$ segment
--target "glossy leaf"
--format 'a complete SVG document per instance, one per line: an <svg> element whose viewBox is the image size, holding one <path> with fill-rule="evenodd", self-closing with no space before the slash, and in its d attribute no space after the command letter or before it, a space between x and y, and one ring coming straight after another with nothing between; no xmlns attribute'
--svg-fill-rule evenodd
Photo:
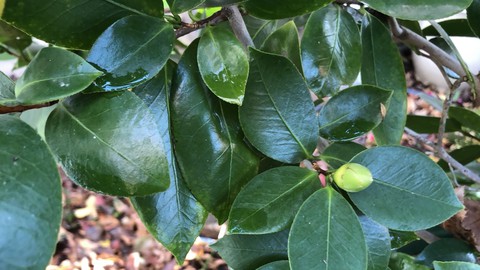
<svg viewBox="0 0 480 270"><path fill-rule="evenodd" d="M62 207L61 184L56 164L47 146L32 128L15 117L6 115L0 115L0 220L0 269L45 269L55 249L61 218Z"/></svg>
<svg viewBox="0 0 480 270"><path fill-rule="evenodd" d="M171 12L175 14L179 14L190 10L202 4L206 0L167 0L167 2L170 8Z"/></svg>
<svg viewBox="0 0 480 270"><path fill-rule="evenodd" d="M95 42L87 57L87 61L91 63L96 67L106 73L96 80L95 84L99 89L91 91L112 91L128 89L141 84L155 76L162 68L168 59L173 48L174 36L174 32L171 25L158 18L134 15L120 19L109 27Z"/></svg>
<svg viewBox="0 0 480 270"><path fill-rule="evenodd" d="M374 181L367 189L356 193L349 193L350 198L359 209L368 216L379 223L391 229L406 231L414 231L432 227L442 222L463 208L454 193L449 180L443 170L424 154L412 149L399 146L385 146L368 149L354 157L351 161L366 166L372 173ZM402 207L398 207L401 203Z"/></svg>
<svg viewBox="0 0 480 270"><path fill-rule="evenodd" d="M285 260L281 261L277 261L269 263L258 268L256 269L259 270L290 270L289 261Z"/></svg>
<svg viewBox="0 0 480 270"><path fill-rule="evenodd" d="M416 258L416 262L423 264L429 267L433 267L433 262L438 260L447 261L462 261L466 262L475 263L476 261L476 257L472 248L465 242L461 240L452 238L453 239L449 239L445 238L434 242L425 248Z"/></svg>
<svg viewBox="0 0 480 270"><path fill-rule="evenodd" d="M472 2L472 0L459 0L455 1L445 0L437 0L433 2L429 0L363 0L363 2L369 5L370 7L387 15L407 20L430 20L444 18L455 14L467 8Z"/></svg>
<svg viewBox="0 0 480 270"><path fill-rule="evenodd" d="M245 89L247 81L249 68L248 56L239 40L228 29L221 27L209 27L204 31L200 40L197 55L199 71L205 83L213 93L221 99L232 104L242 105L245 93Z"/></svg>
<svg viewBox="0 0 480 270"><path fill-rule="evenodd" d="M22 55L20 53L32 43L32 38L28 35L22 31L8 24L4 21L0 21L0 42L2 46L17 53L18 55Z"/></svg>
<svg viewBox="0 0 480 270"><path fill-rule="evenodd" d="M406 126L411 129L418 133L429 133L431 134L438 133L440 121L440 118L436 117L416 115L408 115L407 118ZM447 119L445 131L450 132L460 131L461 127L459 123L455 120L451 119Z"/></svg>
<svg viewBox="0 0 480 270"><path fill-rule="evenodd" d="M385 227L377 223L366 216L360 216L359 218L364 234L368 252L368 270L385 270L387 267L390 259L391 247L389 230Z"/></svg>
<svg viewBox="0 0 480 270"><path fill-rule="evenodd" d="M435 270L480 270L480 266L479 265L475 263L461 262L454 261L452 262L434 261L433 264Z"/></svg>
<svg viewBox="0 0 480 270"><path fill-rule="evenodd" d="M237 3L244 2L248 0L206 0L203 4L203 6L211 7L224 6Z"/></svg>
<svg viewBox="0 0 480 270"><path fill-rule="evenodd" d="M467 19L452 19L445 21L439 22L439 25L451 36L475 37L475 34L470 27L469 23ZM423 29L423 34L426 36L439 36L439 34L435 28L431 25Z"/></svg>
<svg viewBox="0 0 480 270"><path fill-rule="evenodd" d="M249 80L247 84L246 96L243 105L239 110L240 122L247 138L255 147L264 154L276 160L287 163L295 163L311 156L315 148L318 135L318 128L314 125L316 118L313 104L308 89L299 72L289 60L281 56L274 55L251 49L251 57L255 60L251 61Z"/></svg>
<svg viewBox="0 0 480 270"><path fill-rule="evenodd" d="M239 234L231 235L226 235L211 246L215 250L219 253L222 258L226 261L228 265L234 269L255 269L261 266L274 261L286 260L288 258L287 251L287 243L289 231L284 231L270 234L254 235L243 235Z"/></svg>
<svg viewBox="0 0 480 270"><path fill-rule="evenodd" d="M387 269L394 270L429 270L432 269L428 267L420 264L416 263L413 257L403 253L398 252L394 252L391 257L389 264L389 268Z"/></svg>
<svg viewBox="0 0 480 270"><path fill-rule="evenodd" d="M467 17L469 25L472 30L476 35L478 37L480 37L480 0L473 0L471 5L467 8Z"/></svg>
<svg viewBox="0 0 480 270"><path fill-rule="evenodd" d="M361 44L360 34L356 23L350 14L337 5L329 5L321 9L312 13L305 27L301 45L303 70L310 89L321 97L334 94L339 90L341 85L351 85L356 79L361 66L361 53L362 49Z"/></svg>
<svg viewBox="0 0 480 270"><path fill-rule="evenodd" d="M15 83L7 76L2 72L0 72L0 106L14 106L18 104L19 103L16 99L15 94Z"/></svg>
<svg viewBox="0 0 480 270"><path fill-rule="evenodd" d="M36 56L28 66L21 78L17 82L15 88L15 94L19 102L26 104L36 104L43 103L64 98L77 93L85 89L98 77L103 74L79 56L66 50L52 47L42 49Z"/></svg>
<svg viewBox="0 0 480 270"><path fill-rule="evenodd" d="M108 27L117 20L130 15L149 15L159 17L163 16L163 6L162 1L152 0L109 0L105 1L91 0L69 0L55 1L45 0L41 1L37 0L9 0L5 2L3 14L1 18L16 27L44 41L64 47L83 49L89 49L100 34Z"/></svg>
<svg viewBox="0 0 480 270"><path fill-rule="evenodd" d="M362 26L362 40L363 50L361 75L363 84L369 84L393 91L392 97L387 108L385 118L381 124L373 130L376 142L379 145L399 144L402 137L406 120L407 99L406 84L403 65L397 46L392 40L391 33L379 20L372 16L368 15Z"/></svg>
<svg viewBox="0 0 480 270"><path fill-rule="evenodd" d="M139 87L134 89L134 93L144 101L154 116L165 146L165 151L167 159L170 178L170 186L166 191L152 195L131 198L132 204L149 231L154 237L176 257L178 263L182 264L184 259L203 227L207 214L203 207L195 198L187 187L177 166L175 157L173 151L170 131L169 114L170 116L169 100L171 85L171 81L175 66L171 61L156 77Z"/></svg>
<svg viewBox="0 0 480 270"><path fill-rule="evenodd" d="M291 230L288 243L288 251L291 269L293 270L314 269L359 269L357 270L367 269L367 248L361 225L353 209L343 197L330 187L327 187L316 192L308 199L304 203L295 217Z"/></svg>
<svg viewBox="0 0 480 270"><path fill-rule="evenodd" d="M27 110L21 113L20 118L23 121L29 125L39 134L41 138L45 141L45 128L47 120L50 114L57 106L57 104L55 104L51 106L34 109Z"/></svg>
<svg viewBox="0 0 480 270"><path fill-rule="evenodd" d="M294 17L312 12L330 3L332 0L317 0L313 1L309 0L299 0L295 1L285 0L253 0L245 2L245 7L248 13L256 17L264 19L278 19Z"/></svg>
<svg viewBox="0 0 480 270"><path fill-rule="evenodd" d="M320 159L328 163L329 166L335 169L347 163L356 155L366 149L365 147L359 144L352 142L335 142L327 147L320 155Z"/></svg>
<svg viewBox="0 0 480 270"><path fill-rule="evenodd" d="M465 165L476 160L480 158L480 145L467 145L467 146L454 150L448 154L452 157L457 161L463 165ZM450 170L448 163L442 160L441 159L438 163L438 164L442 169L446 170Z"/></svg>
<svg viewBox="0 0 480 270"><path fill-rule="evenodd" d="M348 140L360 136L376 127L382 120L382 115L381 106L387 104L393 92L372 86L366 85L359 85L343 90L333 97L324 105L319 114L320 135L330 140Z"/></svg>
<svg viewBox="0 0 480 270"><path fill-rule="evenodd" d="M298 31L294 21L289 21L267 37L261 47L261 50L267 52L284 56L294 63L298 70L302 73L302 66L300 56L300 49Z"/></svg>
<svg viewBox="0 0 480 270"><path fill-rule="evenodd" d="M226 220L232 203L240 190L257 172L259 160L246 144L238 121L237 107L233 105L222 102L214 96L204 83L199 72L197 62L197 53L198 41L190 45L183 55L174 78L174 84L172 90L172 127L174 131L176 155L180 166L181 171L188 186L196 197L208 211L213 213L221 224Z"/></svg>
<svg viewBox="0 0 480 270"><path fill-rule="evenodd" d="M277 29L281 26L281 21L277 20L266 20L260 19L252 16L246 15L244 19L247 29L251 36L256 47L261 47L267 38Z"/></svg>
<svg viewBox="0 0 480 270"><path fill-rule="evenodd" d="M314 171L298 167L279 167L267 171L253 178L242 190L238 195L233 204L229 217L229 233L252 234L261 234L277 232L289 228L298 210L302 204L307 198L321 187L318 174Z"/></svg>
<svg viewBox="0 0 480 270"><path fill-rule="evenodd" d="M101 93L86 95L79 94L63 101L52 113L47 121L45 133L47 142L61 164L64 170L71 179L84 188L101 193L119 196L141 196L163 191L169 186L169 175L164 144L158 130L155 117L151 114L145 104L131 92L126 91L121 93Z"/></svg>
<svg viewBox="0 0 480 270"><path fill-rule="evenodd" d="M471 129L477 132L480 132L480 127L478 123L480 123L480 115L468 109L460 107L456 107L452 106L453 107L450 107L448 112L449 118L451 118L457 121L463 126L467 128Z"/></svg>
<svg viewBox="0 0 480 270"><path fill-rule="evenodd" d="M408 245L408 244L420 239L415 233L416 232L400 231L390 230L391 242L392 249L398 249L404 246Z"/></svg>

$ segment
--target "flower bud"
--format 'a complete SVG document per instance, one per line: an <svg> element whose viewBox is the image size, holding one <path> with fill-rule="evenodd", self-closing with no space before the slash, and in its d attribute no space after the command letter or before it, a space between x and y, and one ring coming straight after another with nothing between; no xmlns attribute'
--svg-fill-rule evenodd
<svg viewBox="0 0 480 270"><path fill-rule="evenodd" d="M373 178L371 173L368 168L356 163L348 163L341 166L333 175L334 181L338 187L348 192L358 192L363 190L369 186L373 182Z"/></svg>

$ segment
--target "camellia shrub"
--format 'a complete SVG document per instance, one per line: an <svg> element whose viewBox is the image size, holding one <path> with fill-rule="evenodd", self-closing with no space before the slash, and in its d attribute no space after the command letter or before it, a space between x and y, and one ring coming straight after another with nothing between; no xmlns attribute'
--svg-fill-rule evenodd
<svg viewBox="0 0 480 270"><path fill-rule="evenodd" d="M476 269L475 233L462 239L456 230L443 230L445 221L464 209L463 200L475 193L475 185L480 183L479 166L480 116L474 111L480 93L478 76L470 71L449 36L480 36L480 0L276 0L167 0L165 4L158 0L1 0L0 42L2 51L26 70L17 80L0 73L0 269L45 269L54 251L61 218L61 184L57 165L80 187L106 195L128 197L151 234L182 262L211 212L229 232L212 246L233 269L353 270L370 269ZM435 62L450 86L441 99L421 93L438 110L440 117L407 115L407 87L399 43ZM448 135L461 142L455 151L443 144ZM365 145L361 143L368 132L373 132L376 143ZM417 150L401 145L404 136L416 142ZM466 10L466 18L436 22ZM459 95L472 101L473 107L457 102ZM431 25L422 31L418 20L429 20ZM456 197L453 187L465 190L465 196ZM179 37L197 35L198 39L187 41ZM411 242L423 245L415 252Z"/></svg>

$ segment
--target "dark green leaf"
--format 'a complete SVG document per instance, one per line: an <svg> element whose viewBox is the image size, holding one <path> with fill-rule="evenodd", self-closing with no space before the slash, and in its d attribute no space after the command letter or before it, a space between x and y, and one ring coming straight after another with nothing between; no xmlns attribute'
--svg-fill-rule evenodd
<svg viewBox="0 0 480 270"><path fill-rule="evenodd" d="M359 144L352 142L335 142L327 147L320 155L320 159L328 163L329 166L335 169L338 168L344 164L349 162L354 156L367 149L365 147Z"/></svg>
<svg viewBox="0 0 480 270"><path fill-rule="evenodd" d="M167 2L170 8L171 12L175 14L179 14L190 10L202 4L206 0L167 0Z"/></svg>
<svg viewBox="0 0 480 270"><path fill-rule="evenodd" d="M302 66L300 56L300 49L298 31L294 21L290 21L283 25L270 35L267 38L264 42L261 47L262 51L271 53L281 55L287 58L294 63L298 70L302 73Z"/></svg>
<svg viewBox="0 0 480 270"><path fill-rule="evenodd" d="M233 4L248 1L246 0L206 0L203 4L203 6L211 7L224 6L230 5ZM178 0L176 1L180 1L182 0Z"/></svg>
<svg viewBox="0 0 480 270"><path fill-rule="evenodd" d="M140 197L132 197L131 201L143 222L151 234L165 247L174 254L179 264L183 264L183 260L202 229L207 215L208 214L195 198L187 187L177 167L176 160L173 151L170 131L169 114L170 116L169 104L169 100L171 85L171 81L175 67L174 63L170 61L156 77L139 87L134 89L134 93L144 101L154 116L165 146L166 157L169 165L170 185L166 191L152 195Z"/></svg>
<svg viewBox="0 0 480 270"><path fill-rule="evenodd" d="M0 115L0 236L0 269L45 269L55 249L58 231L60 226L62 207L61 184L56 164L48 148L34 130L20 120L9 115Z"/></svg>
<svg viewBox="0 0 480 270"><path fill-rule="evenodd" d="M473 250L471 246L461 240L452 238L454 239L441 239L432 243L423 250L416 258L416 262L423 264L429 267L433 267L433 262L438 260L445 261L461 261L475 263L476 261L476 257Z"/></svg>
<svg viewBox="0 0 480 270"><path fill-rule="evenodd" d="M0 21L0 41L7 49L12 50L17 54L20 55L24 49L28 47L32 42L32 38L28 35L22 31L8 24L4 21Z"/></svg>
<svg viewBox="0 0 480 270"><path fill-rule="evenodd" d="M45 133L47 141L58 160L69 177L84 188L101 193L120 196L141 196L163 191L169 187L169 178L168 165L163 142L158 130L155 117L151 114L146 105L131 92L126 91L119 93L100 93L88 95L79 94L63 101L52 113L47 122Z"/></svg>
<svg viewBox="0 0 480 270"><path fill-rule="evenodd" d="M309 0L299 0L295 1L287 0L250 0L245 3L245 7L248 13L256 17L266 19L277 19L294 17L312 12L332 2L332 0L317 0L313 1Z"/></svg>
<svg viewBox="0 0 480 270"><path fill-rule="evenodd" d="M281 23L277 20L264 20L247 15L244 18L245 23L256 47L260 47L265 41L277 28L281 26Z"/></svg>
<svg viewBox="0 0 480 270"><path fill-rule="evenodd" d="M477 132L480 132L480 115L468 109L460 107L450 107L448 112L449 118L452 118L457 121L463 126Z"/></svg>
<svg viewBox="0 0 480 270"><path fill-rule="evenodd" d="M45 141L45 128L47 120L50 114L57 106L57 104L55 104L51 106L34 109L27 110L21 113L20 118L23 121L29 125L39 134L41 138Z"/></svg>
<svg viewBox="0 0 480 270"><path fill-rule="evenodd" d="M397 252L394 252L391 256L391 258L389 264L389 269L394 270L430 270L430 268L416 263L414 260L414 258L406 254Z"/></svg>
<svg viewBox="0 0 480 270"><path fill-rule="evenodd" d="M388 265L389 259L390 259L391 247L389 230L385 227L368 218L367 216L360 216L359 219L364 233L368 251L368 270L385 270Z"/></svg>
<svg viewBox="0 0 480 270"><path fill-rule="evenodd" d="M472 4L467 8L467 16L468 22L470 27L476 35L480 37L480 0L473 0Z"/></svg>
<svg viewBox="0 0 480 270"><path fill-rule="evenodd" d="M480 158L480 145L468 145L464 147L450 152L450 156L454 158L457 161L464 165L465 165L476 160ZM442 160L441 159L438 163L438 164L442 169L446 170L450 170L448 163Z"/></svg>
<svg viewBox="0 0 480 270"><path fill-rule="evenodd" d="M197 53L198 41L190 45L183 55L174 78L172 101L172 120L175 142L175 149L178 161L185 180L192 192L208 211L213 213L221 224L226 220L232 203L240 190L257 172L259 160L244 142L244 137L237 119L238 115L236 106L222 102L214 96L204 83L199 72L197 62Z"/></svg>
<svg viewBox="0 0 480 270"><path fill-rule="evenodd" d="M255 269L261 266L274 261L286 260L288 258L287 251L287 246L289 231L284 231L270 234L256 235L242 235L238 234L234 235L227 235L212 245L212 248L217 251L232 269Z"/></svg>
<svg viewBox="0 0 480 270"><path fill-rule="evenodd" d="M458 0L454 1L446 0L437 0L433 1L429 0L362 0L367 4L374 9L391 16L407 20L428 20L444 18L455 14L467 8L471 4L472 0Z"/></svg>
<svg viewBox="0 0 480 270"><path fill-rule="evenodd" d="M2 72L0 72L0 106L14 106L18 104L19 103L16 99L15 94L15 83L7 76Z"/></svg>
<svg viewBox="0 0 480 270"><path fill-rule="evenodd" d="M308 199L307 199L298 212L294 220L291 230L288 243L288 251L291 269L296 270L315 269L319 270L326 269L354 269L358 270L367 269L367 247L360 223L353 209L343 197L330 187L327 187L316 192Z"/></svg>
<svg viewBox="0 0 480 270"><path fill-rule="evenodd" d="M281 56L265 53L251 48L251 56L254 60L251 64L245 99L243 105L240 109L240 121L246 136L253 145L264 154L274 159L287 163L295 163L311 156L315 148L318 135L318 128L314 125L316 118L313 104L308 89L299 72L289 60Z"/></svg>
<svg viewBox="0 0 480 270"><path fill-rule="evenodd" d="M26 104L38 104L60 99L78 93L86 88L98 77L103 74L96 69L79 56L73 53L63 49L53 47L49 47L41 50L28 66L21 78L17 82L15 88L15 94L19 102Z"/></svg>
<svg viewBox="0 0 480 270"><path fill-rule="evenodd" d="M64 0L60 1L44 0L7 0L3 12L2 19L16 27L34 36L47 42L68 48L89 49L96 39L106 28L119 19L131 15L148 15L160 17L163 15L163 6L162 1L154 0Z"/></svg>
<svg viewBox="0 0 480 270"><path fill-rule="evenodd" d="M160 71L168 59L173 48L174 36L174 32L171 25L158 18L143 16L133 15L121 19L108 28L95 42L88 55L87 60L106 73L95 81L95 85L102 89L93 91L111 91L128 89L138 85L150 79Z"/></svg>
<svg viewBox="0 0 480 270"><path fill-rule="evenodd" d="M418 133L428 133L432 134L434 133L438 133L440 121L440 118L436 117L427 116L413 115L408 115L407 118L406 126L411 129ZM452 119L447 119L445 131L450 132L460 131L461 127L459 123Z"/></svg>
<svg viewBox="0 0 480 270"><path fill-rule="evenodd" d="M307 198L321 187L318 175L315 171L297 167L279 167L267 171L253 178L242 190L238 195L233 204L229 217L229 233L262 234L276 232L289 228L298 210L302 204Z"/></svg>
<svg viewBox="0 0 480 270"><path fill-rule="evenodd" d="M338 91L341 85L348 85L354 82L360 70L361 64L361 42L359 30L354 20L350 14L337 5L329 5L313 13L312 13L306 25L302 40L302 63L305 76L311 90L321 97L334 94Z"/></svg>
<svg viewBox="0 0 480 270"><path fill-rule="evenodd" d="M213 93L221 99L227 102L239 105L243 102L248 75L249 67L248 57L242 45L235 36L228 29L221 27L209 27L204 31L200 40L197 54L199 70L204 81Z"/></svg>
<svg viewBox="0 0 480 270"><path fill-rule="evenodd" d="M406 119L407 97L404 70L401 58L397 46L392 40L390 31L375 17L368 15L362 27L362 40L363 50L361 75L363 84L369 84L393 91L392 97L389 103L384 121L374 130L375 139L378 145L399 144L402 137Z"/></svg>
<svg viewBox="0 0 480 270"><path fill-rule="evenodd" d="M416 232L400 231L390 230L391 242L392 249L398 249L414 241L419 240L419 237L414 233Z"/></svg>
<svg viewBox="0 0 480 270"><path fill-rule="evenodd" d="M456 261L450 262L446 262L434 261L433 264L435 270L480 270L480 266L479 265L474 263L460 262L454 262Z"/></svg>
<svg viewBox="0 0 480 270"><path fill-rule="evenodd" d="M476 37L475 32L474 34L472 30L467 19L454 19L450 20L439 22L439 25L451 36ZM423 29L423 34L426 36L439 36L439 34L435 28L431 25Z"/></svg>
<svg viewBox="0 0 480 270"><path fill-rule="evenodd" d="M359 85L343 90L329 100L322 108L319 115L320 135L331 140L348 140L360 136L376 127L382 120L381 106L387 104L393 92L368 85Z"/></svg>
<svg viewBox="0 0 480 270"><path fill-rule="evenodd" d="M258 268L256 269L259 270L290 270L290 268L289 261L285 260L283 261L278 261L269 263Z"/></svg>
<svg viewBox="0 0 480 270"><path fill-rule="evenodd" d="M372 173L374 181L367 189L356 193L349 193L350 198L361 211L377 222L392 229L406 231L414 231L429 228L442 222L463 208L454 193L449 180L443 170L424 154L409 148L398 146L386 146L368 149L354 157L351 161L366 166Z"/></svg>

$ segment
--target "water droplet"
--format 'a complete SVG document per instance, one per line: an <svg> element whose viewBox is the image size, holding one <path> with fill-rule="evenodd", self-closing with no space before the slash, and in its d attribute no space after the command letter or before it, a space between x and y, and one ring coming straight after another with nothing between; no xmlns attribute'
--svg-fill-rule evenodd
<svg viewBox="0 0 480 270"><path fill-rule="evenodd" d="M98 137L94 136L93 135L93 139L96 139Z"/></svg>

